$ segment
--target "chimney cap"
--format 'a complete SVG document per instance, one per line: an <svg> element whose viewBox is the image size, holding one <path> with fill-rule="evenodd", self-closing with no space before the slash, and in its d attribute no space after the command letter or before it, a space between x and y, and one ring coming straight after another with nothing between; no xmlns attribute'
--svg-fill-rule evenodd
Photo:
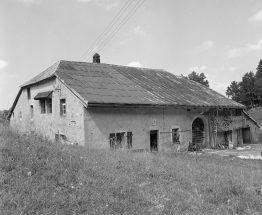
<svg viewBox="0 0 262 215"><path fill-rule="evenodd" d="M93 56L93 63L100 63L100 55L97 53L96 52Z"/></svg>

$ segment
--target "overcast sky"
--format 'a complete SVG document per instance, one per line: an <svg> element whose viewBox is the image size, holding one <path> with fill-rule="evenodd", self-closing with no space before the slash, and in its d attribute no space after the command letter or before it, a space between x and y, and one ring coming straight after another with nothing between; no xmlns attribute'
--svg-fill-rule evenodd
<svg viewBox="0 0 262 215"><path fill-rule="evenodd" d="M146 0L142 5L110 41L99 51L102 63L139 66L150 68L164 69L177 75L188 74L193 71L205 73L210 83L211 88L225 95L226 88L233 80L240 81L244 73L255 70L262 55L262 0ZM44 70L59 60L85 61L89 60L82 57L89 48L119 12L127 2L127 0L0 0L0 110L10 108L19 90L19 86ZM140 0L135 0L129 8L129 12ZM99 49L100 47L98 43L94 49Z"/></svg>

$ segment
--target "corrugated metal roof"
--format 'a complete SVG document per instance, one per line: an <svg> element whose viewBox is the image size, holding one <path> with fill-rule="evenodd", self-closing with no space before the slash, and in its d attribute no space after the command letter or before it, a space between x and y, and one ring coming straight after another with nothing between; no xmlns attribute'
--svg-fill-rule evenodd
<svg viewBox="0 0 262 215"><path fill-rule="evenodd" d="M236 102L225 97L211 89L201 84L170 73L164 70L129 67L107 64L65 61L59 61L39 75L22 85L22 87L35 83L55 75L62 79L70 87L74 90L91 105L152 105L157 106L161 105L168 106L190 106L213 107L244 108L246 107Z"/></svg>

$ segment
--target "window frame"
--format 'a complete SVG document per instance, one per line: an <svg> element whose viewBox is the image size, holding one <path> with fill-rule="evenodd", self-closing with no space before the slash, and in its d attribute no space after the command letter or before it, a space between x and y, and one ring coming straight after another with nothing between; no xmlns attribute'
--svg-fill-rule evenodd
<svg viewBox="0 0 262 215"><path fill-rule="evenodd" d="M62 98L64 99L60 99L60 115L62 116L66 116L67 114L67 110L66 105L67 107L66 103L66 99Z"/></svg>
<svg viewBox="0 0 262 215"><path fill-rule="evenodd" d="M46 114L46 99L41 99L39 100L40 106L41 112L40 110L41 114Z"/></svg>
<svg viewBox="0 0 262 215"><path fill-rule="evenodd" d="M114 149L112 150L124 148L131 149L132 147L132 137L133 135L131 131L127 132L121 131L117 131L119 132L109 133L109 143L110 149ZM130 141L131 139L131 143Z"/></svg>
<svg viewBox="0 0 262 215"><path fill-rule="evenodd" d="M172 144L180 144L181 141L180 136L180 128L178 127L172 127L171 130L171 140ZM176 134L176 140L177 140L179 141L174 141L175 137L174 139L174 134Z"/></svg>
<svg viewBox="0 0 262 215"><path fill-rule="evenodd" d="M46 101L46 105L47 113L52 114L52 98L47 98Z"/></svg>

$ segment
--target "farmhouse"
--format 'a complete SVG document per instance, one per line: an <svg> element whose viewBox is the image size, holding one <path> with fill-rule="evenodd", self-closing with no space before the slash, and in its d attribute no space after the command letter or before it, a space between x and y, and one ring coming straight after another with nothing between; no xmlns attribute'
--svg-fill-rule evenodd
<svg viewBox="0 0 262 215"><path fill-rule="evenodd" d="M96 53L93 57L93 63L66 61L61 60L21 86L18 94L12 106L8 116L11 128L15 129L21 132L40 134L52 140L59 140L69 143L73 143L91 148L103 149L108 148L142 149L157 150L174 150L179 143L181 148L187 149L190 143L197 144L202 148L218 147L232 142L235 146L245 143L256 142L256 132L259 126L244 111L244 106L221 95L213 90L198 83L170 73L161 69L138 68L100 63L100 56Z"/></svg>

